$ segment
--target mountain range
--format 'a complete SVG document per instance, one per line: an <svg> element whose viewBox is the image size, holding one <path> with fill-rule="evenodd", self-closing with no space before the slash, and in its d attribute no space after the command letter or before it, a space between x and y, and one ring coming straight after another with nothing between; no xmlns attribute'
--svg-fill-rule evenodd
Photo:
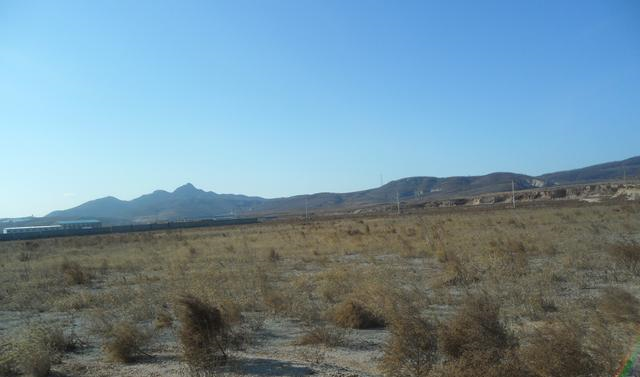
<svg viewBox="0 0 640 377"><path fill-rule="evenodd" d="M626 176L630 178L640 176L640 155L626 160L606 163L578 169L533 176L514 173L495 173L479 176L453 177L442 178L432 177L412 177L395 180L376 188L361 191L345 193L320 193L272 199L232 194L220 194L199 189L188 183L171 192L158 190L129 201L120 200L114 197L107 197L90 201L71 209L55 211L47 215L48 219L68 219L97 218L109 223L149 222L185 219L284 213L304 211L305 207L311 210L347 209L370 205L395 202L397 196L401 201L420 200L436 200L477 195L511 190L512 180L517 190L615 180Z"/></svg>

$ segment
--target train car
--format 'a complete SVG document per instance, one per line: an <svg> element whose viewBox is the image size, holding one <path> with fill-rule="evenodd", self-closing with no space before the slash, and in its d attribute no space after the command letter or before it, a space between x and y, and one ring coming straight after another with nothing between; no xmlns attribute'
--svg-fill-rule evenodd
<svg viewBox="0 0 640 377"><path fill-rule="evenodd" d="M221 226L237 225L259 223L259 218L238 218L234 219L203 219L199 220L161 223L142 224L118 225L103 227L100 221L96 220L60 221L57 225L45 226L19 227L5 228L0 236L0 241L36 239L40 238L76 236L115 233L141 232L157 230Z"/></svg>
<svg viewBox="0 0 640 377"><path fill-rule="evenodd" d="M75 220L71 221L59 221L56 223L64 229L82 229L84 230L101 228L102 224L100 220Z"/></svg>
<svg viewBox="0 0 640 377"><path fill-rule="evenodd" d="M35 233L41 233L45 232L58 231L64 228L60 225L50 225L48 226L37 226L15 227L11 227L3 229L3 234L14 234Z"/></svg>

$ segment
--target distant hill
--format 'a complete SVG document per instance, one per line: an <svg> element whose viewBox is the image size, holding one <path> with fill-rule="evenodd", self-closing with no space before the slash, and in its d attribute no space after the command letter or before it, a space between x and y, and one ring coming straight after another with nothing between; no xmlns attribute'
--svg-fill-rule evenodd
<svg viewBox="0 0 640 377"><path fill-rule="evenodd" d="M494 192L509 191L513 180L517 190L620 179L626 174L627 177L640 177L640 157L635 157L623 161L613 162L572 170L546 174L536 177L513 173L494 173L478 176L438 178L434 177L411 177L392 181L378 188L348 193L320 193L281 198L269 199L229 194L219 194L198 189L191 184L184 185L171 192L160 190L126 202L113 197L107 197L91 201L70 209L51 212L46 218L64 219L93 218L105 219L109 222L150 222L171 220L243 215L259 213L279 213L303 210L307 206L310 210L339 209L394 202L397 194L401 200L434 200L477 195Z"/></svg>
<svg viewBox="0 0 640 377"><path fill-rule="evenodd" d="M250 197L242 195L218 194L213 192L207 192L196 188L189 183L178 188L171 193L163 190L158 190L130 201L123 201L113 197L107 197L91 201L67 210L55 211L46 216L56 218L91 218L110 219L116 222L151 222L165 220L192 219L216 216L227 216L251 210L257 205L261 204L266 199L255 197Z"/></svg>
<svg viewBox="0 0 640 377"><path fill-rule="evenodd" d="M509 173L494 173L489 175L470 177L451 177L447 178L425 177L411 177L392 181L378 188L348 193L321 193L268 200L257 207L261 210L277 212L286 209L299 209L305 207L305 200L309 209L324 209L346 207L354 207L375 204L396 202L396 195L403 201L415 199L440 199L458 196L474 195L484 193L511 190L511 183L513 179L517 189L523 189L544 186L544 182L525 175Z"/></svg>
<svg viewBox="0 0 640 377"><path fill-rule="evenodd" d="M640 156L638 156L621 161L605 163L579 169L551 173L540 176L541 179L547 180L552 184L557 184L562 185L576 183L583 183L605 181L616 179L621 179L626 174L627 177L640 177Z"/></svg>

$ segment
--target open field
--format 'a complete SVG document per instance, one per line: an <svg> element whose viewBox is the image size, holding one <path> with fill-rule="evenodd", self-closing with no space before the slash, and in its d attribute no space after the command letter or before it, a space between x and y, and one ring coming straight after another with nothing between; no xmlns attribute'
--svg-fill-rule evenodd
<svg viewBox="0 0 640 377"><path fill-rule="evenodd" d="M230 227L4 242L0 244L0 375L16 373L67 376L165 376L184 375L295 376L313 374L321 376L611 376L634 344L640 313L640 203L622 200L614 202L508 209L456 210L314 220L307 223L292 221Z"/></svg>

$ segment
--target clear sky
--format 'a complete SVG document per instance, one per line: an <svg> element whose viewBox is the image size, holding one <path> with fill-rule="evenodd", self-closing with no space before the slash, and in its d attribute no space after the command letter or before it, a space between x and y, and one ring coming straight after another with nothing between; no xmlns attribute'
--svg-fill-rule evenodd
<svg viewBox="0 0 640 377"><path fill-rule="evenodd" d="M156 1L57 1L0 0L0 217L40 215L110 194L126 200L157 189L171 190L187 182L207 190L274 197L323 191L345 192L378 186L381 172L386 180L418 175L441 176L485 174L494 171L514 171L533 175L640 155L640 1L360 1L352 0Z"/></svg>

